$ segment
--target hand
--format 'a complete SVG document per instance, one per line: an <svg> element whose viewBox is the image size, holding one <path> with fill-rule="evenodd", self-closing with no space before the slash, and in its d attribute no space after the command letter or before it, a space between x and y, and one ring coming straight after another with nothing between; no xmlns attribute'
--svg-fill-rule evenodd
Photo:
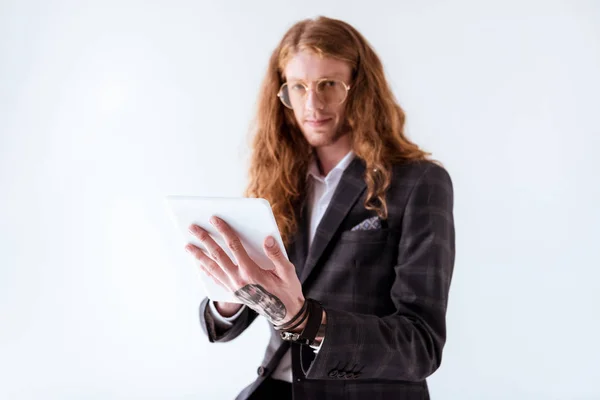
<svg viewBox="0 0 600 400"><path fill-rule="evenodd" d="M236 314L242 306L238 303L224 302L214 302L215 307L218 313L222 316L227 318L232 316Z"/></svg>
<svg viewBox="0 0 600 400"><path fill-rule="evenodd" d="M299 312L304 303L301 284L296 274L294 265L286 259L278 245L272 237L267 237L264 243L264 252L275 265L275 270L262 270L248 255L237 236L226 222L216 217L212 217L210 221L223 237L238 263L237 265L231 260L225 252L210 236L205 230L195 225L190 225L190 232L198 238L206 249L208 253L192 244L186 245L186 250L193 254L200 262L203 270L206 274L212 277L215 282L231 292L246 305L267 318L271 323L279 325L287 322Z"/></svg>

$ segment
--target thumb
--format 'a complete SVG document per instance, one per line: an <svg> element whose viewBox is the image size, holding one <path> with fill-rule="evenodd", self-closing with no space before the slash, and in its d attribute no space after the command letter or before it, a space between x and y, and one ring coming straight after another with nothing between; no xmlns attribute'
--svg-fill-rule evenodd
<svg viewBox="0 0 600 400"><path fill-rule="evenodd" d="M265 252L271 261L273 261L277 269L281 269L285 270L289 262L282 251L279 245L272 236L268 236L264 242L264 246Z"/></svg>

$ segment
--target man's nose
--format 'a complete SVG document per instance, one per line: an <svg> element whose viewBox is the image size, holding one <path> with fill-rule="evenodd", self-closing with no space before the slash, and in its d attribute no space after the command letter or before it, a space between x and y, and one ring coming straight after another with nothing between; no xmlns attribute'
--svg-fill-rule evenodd
<svg viewBox="0 0 600 400"><path fill-rule="evenodd" d="M324 104L317 93L316 90L311 88L307 92L306 97L306 101L305 106L307 110L321 110L324 108Z"/></svg>

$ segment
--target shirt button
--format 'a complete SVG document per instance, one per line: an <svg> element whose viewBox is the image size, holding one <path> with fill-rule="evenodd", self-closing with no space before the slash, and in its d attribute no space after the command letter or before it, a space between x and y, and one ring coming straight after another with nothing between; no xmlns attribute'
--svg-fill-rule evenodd
<svg viewBox="0 0 600 400"><path fill-rule="evenodd" d="M263 366L259 366L261 367L258 367L257 372L258 376L264 376L266 372L266 370Z"/></svg>

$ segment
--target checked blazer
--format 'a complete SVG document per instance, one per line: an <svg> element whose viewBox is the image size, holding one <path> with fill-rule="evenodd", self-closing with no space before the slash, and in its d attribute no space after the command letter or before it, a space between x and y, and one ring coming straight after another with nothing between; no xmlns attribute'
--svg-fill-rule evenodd
<svg viewBox="0 0 600 400"><path fill-rule="evenodd" d="M292 350L292 386L295 400L347 399L414 400L430 399L426 379L440 367L446 336L446 312L455 256L455 234L453 212L453 185L447 170L432 161L420 161L393 165L392 182L387 193L388 218L382 224L372 223L377 215L363 206L367 193L364 179L365 165L357 156L347 168L318 227L311 248L307 248L307 215L300 219L298 232L286 249L289 257L295 266L305 295L321 302L327 313L325 339L317 355L310 347L283 341L271 326L271 338L256 380L248 385L238 396L238 400L247 399L274 369L288 348ZM199 308L201 325L210 342L225 342L235 339L256 319L257 313L247 307L227 331L219 331L207 307L209 299L205 298ZM355 228L364 222L365 229Z"/></svg>

